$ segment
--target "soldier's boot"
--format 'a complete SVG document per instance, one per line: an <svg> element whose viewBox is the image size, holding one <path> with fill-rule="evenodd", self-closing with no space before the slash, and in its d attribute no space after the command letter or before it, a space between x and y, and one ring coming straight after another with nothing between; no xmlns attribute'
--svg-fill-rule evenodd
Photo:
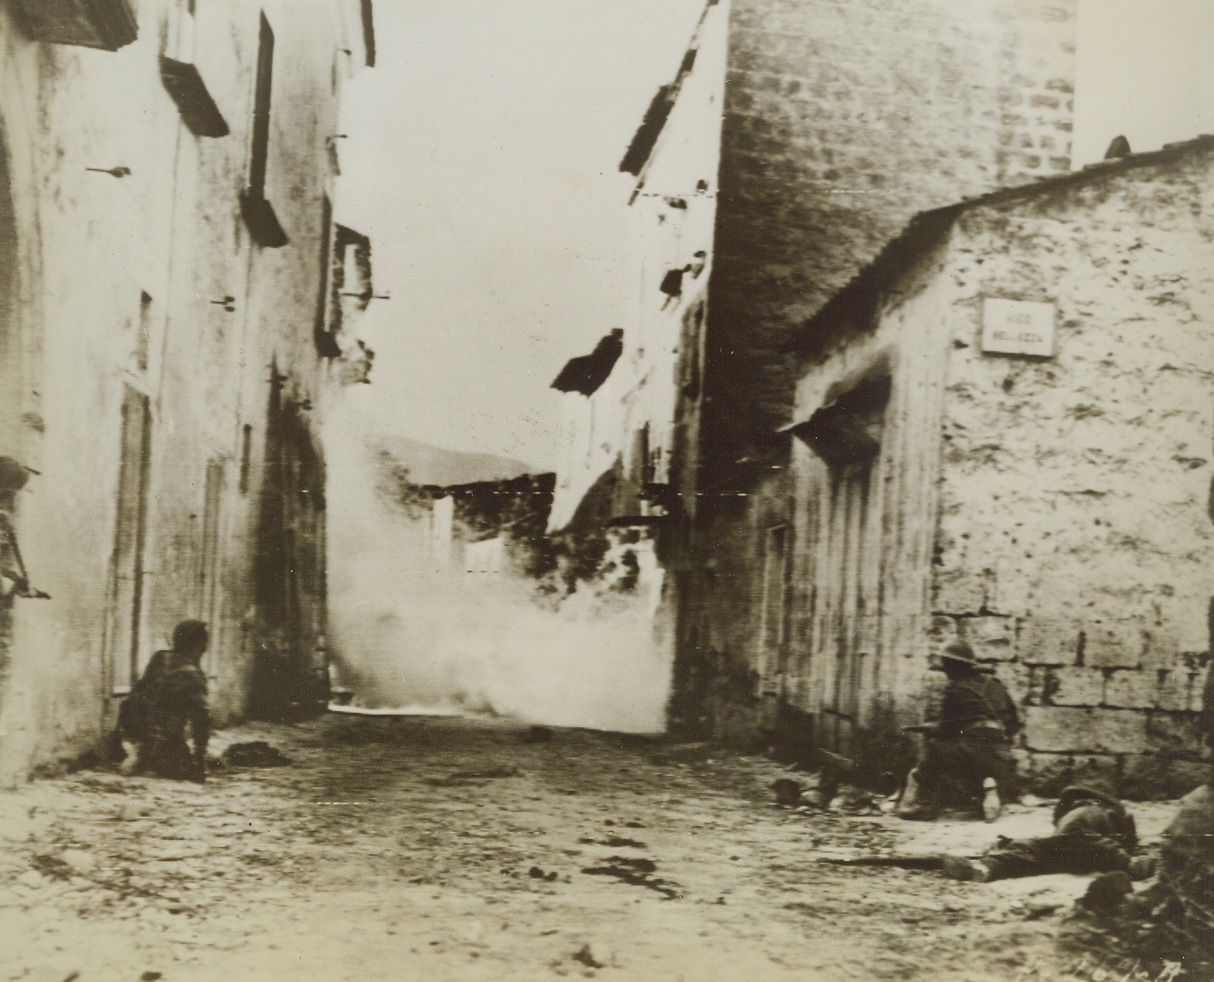
<svg viewBox="0 0 1214 982"><path fill-rule="evenodd" d="M993 822L999 818L1002 809L1002 805L998 791L997 784L993 777L986 777L983 782L982 814L986 822Z"/></svg>
<svg viewBox="0 0 1214 982"><path fill-rule="evenodd" d="M902 795L898 803L896 813L901 819L924 819L934 817L930 810L922 805L917 769L913 769L907 775Z"/></svg>

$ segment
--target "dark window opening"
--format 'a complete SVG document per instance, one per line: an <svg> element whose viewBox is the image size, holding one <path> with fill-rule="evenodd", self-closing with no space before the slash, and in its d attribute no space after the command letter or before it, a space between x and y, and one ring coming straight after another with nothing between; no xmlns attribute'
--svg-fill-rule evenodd
<svg viewBox="0 0 1214 982"><path fill-rule="evenodd" d="M365 63L368 67L374 67L376 62L376 42L373 17L373 5L372 0L361 0L361 14L364 39Z"/></svg>
<svg viewBox="0 0 1214 982"><path fill-rule="evenodd" d="M329 197L325 195L322 202L322 219L318 293L314 324L314 341L318 355L324 358L335 358L341 355L341 350L336 339L336 332L329 326L330 293L329 286L332 249L332 206Z"/></svg>
<svg viewBox="0 0 1214 982"><path fill-rule="evenodd" d="M653 482L655 469L652 461L650 441L650 428L648 422L637 429L634 434L632 477L639 484L643 485Z"/></svg>
<svg viewBox="0 0 1214 982"><path fill-rule="evenodd" d="M793 435L802 440L827 464L836 467L870 461L879 453L886 406L889 399L891 380L889 375L879 375L865 379L830 403L817 410L807 421L791 428Z"/></svg>
<svg viewBox="0 0 1214 982"><path fill-rule="evenodd" d="M269 148L274 50L275 40L273 31L263 11L260 17L260 27L255 89L250 160L246 190L241 196L242 213L255 240L262 246L274 248L284 246L288 240L265 193Z"/></svg>
<svg viewBox="0 0 1214 982"><path fill-rule="evenodd" d="M318 353L323 357L341 357L344 363L341 372L343 383L368 383L374 354L361 340L348 336L353 343L342 347L338 340L346 329L346 315L366 310L374 296L372 277L371 243L368 237L339 223L333 223L328 273L328 290L327 323L322 323L322 314L318 309L316 340Z"/></svg>
<svg viewBox="0 0 1214 982"><path fill-rule="evenodd" d="M273 31L264 13L260 17L260 33L256 73L255 94L252 127L252 144L248 183L249 191L259 196L264 196L269 141L274 51L275 39Z"/></svg>
<svg viewBox="0 0 1214 982"><path fill-rule="evenodd" d="M238 486L241 494L247 493L249 487L251 464L252 426L245 424L242 428L241 439L240 458L239 481Z"/></svg>

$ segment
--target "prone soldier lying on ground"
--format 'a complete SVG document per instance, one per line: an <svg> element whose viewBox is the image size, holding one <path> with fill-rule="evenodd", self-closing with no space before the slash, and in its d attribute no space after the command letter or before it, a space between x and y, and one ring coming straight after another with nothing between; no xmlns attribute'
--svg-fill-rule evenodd
<svg viewBox="0 0 1214 982"><path fill-rule="evenodd" d="M150 773L173 779L205 780L207 747L210 734L207 680L200 667L200 660L208 645L207 625L195 620L185 620L174 629L172 650L155 652L142 676L120 708L118 723L112 741L117 756L121 756L121 745L124 740L136 744L137 752L129 773ZM192 750L184 734L188 725L193 745Z"/></svg>
<svg viewBox="0 0 1214 982"><path fill-rule="evenodd" d="M943 872L949 878L984 882L1057 873L1083 874L1121 870L1129 873L1132 879L1145 879L1153 873L1153 865L1146 857L1131 858L1138 842L1134 820L1120 801L1095 789L1075 785L1062 791L1053 815L1055 835L1023 839L1002 838L978 860L948 856L944 857Z"/></svg>

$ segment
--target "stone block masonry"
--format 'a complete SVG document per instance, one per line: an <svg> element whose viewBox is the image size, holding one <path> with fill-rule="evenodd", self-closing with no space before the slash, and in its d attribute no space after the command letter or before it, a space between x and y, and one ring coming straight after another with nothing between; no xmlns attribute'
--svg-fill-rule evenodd
<svg viewBox="0 0 1214 982"><path fill-rule="evenodd" d="M787 452L770 437L789 420L795 371L783 344L918 211L1069 168L1076 0L967 0L963 18L951 0L732 0L715 239L704 349L705 365L699 455L703 495L748 494L747 507L709 508L696 517L694 571L684 577L694 597L684 604L677 675L708 692L734 687L733 679L759 669L754 641L762 621L764 546L770 528L787 525L791 543L787 656L782 668L789 708L805 709L825 682L807 670L813 652L809 620L821 585L803 578L807 516L769 508L773 487L784 491ZM998 615L1024 613L1010 574L994 584L964 571L930 609L974 611L985 605ZM916 599L898 603L896 641L884 640L903 654L920 651L921 591L928 581L917 567L901 586ZM740 695L738 711L715 711L707 694L679 700L679 714L707 719L748 717L756 728L759 712ZM903 669L887 669L883 654L869 658L863 682L889 692ZM993 623L984 656L1004 659L1016 649L1010 634L1000 639ZM922 553L922 529L906 526L899 557ZM906 487L917 491L932 480L918 464L906 469Z"/></svg>
<svg viewBox="0 0 1214 982"><path fill-rule="evenodd" d="M962 18L951 0L859 0L734 0L731 19L716 242L708 332L709 397L705 433L726 465L746 452L755 438L785 421L792 379L778 347L789 329L801 323L854 274L915 211L1069 168L1074 68L1074 0L969 0Z"/></svg>
<svg viewBox="0 0 1214 982"><path fill-rule="evenodd" d="M1147 717L1145 713L1129 710L1116 710L1046 706L1042 707L1028 707L1025 711L1025 744L1029 750L1051 752L1076 751L1076 737L1082 740L1086 752L1101 754L1134 753L1141 751L1147 744Z"/></svg>
<svg viewBox="0 0 1214 982"><path fill-rule="evenodd" d="M1064 618L1034 617L1023 622L1018 627L1017 650L1019 657L1029 664L1040 665L1075 665L1079 659L1083 641L1080 631L1072 621Z"/></svg>
<svg viewBox="0 0 1214 982"><path fill-rule="evenodd" d="M928 654L953 636L971 642L980 660L1004 682L1023 712L1025 726L1017 741L1029 789L1057 791L1059 783L1090 779L1126 795L1172 793L1209 768L1198 716L1211 657L1208 619L1214 539L1208 508L1214 422L1213 339L1200 326L1214 318L1214 267L1205 221L1214 199L1214 139L1205 139L924 215L798 334L801 368L793 423L794 583L806 585L791 611L791 636L803 640L787 659L807 684L797 689L798 710L823 720L822 740L872 746L868 728L887 718L910 723L924 709ZM990 299L1027 317L1048 316L1049 349L1029 354L992 343L987 334ZM833 438L861 424L874 447L839 464ZM885 402L870 406L855 397L880 378ZM855 627L859 616L878 625L861 643Z"/></svg>
<svg viewBox="0 0 1214 982"><path fill-rule="evenodd" d="M1050 753L1017 751L1018 770L1024 786L1042 796L1055 797L1065 787L1075 785L1095 787L1129 800L1142 800L1180 797L1211 778L1211 765L1207 762L1180 759L1166 754L1096 754Z"/></svg>
<svg viewBox="0 0 1214 982"><path fill-rule="evenodd" d="M1192 219L1207 199L1212 166L1209 151L1195 145L1191 153L1135 171L1038 195L1023 204L972 209L957 224L941 274L957 287L944 431L949 437L944 473L934 597L936 610L992 664L1022 664L1032 671L1006 676L1026 713L1024 748L1032 753L1115 760L1118 788L1129 794L1174 787L1203 763L1197 721L1208 658L1206 616L1214 532L1206 514L1214 421L1208 372L1209 340L1195 325L1214 311L1214 279L1205 268L1210 254ZM1001 356L981 351L983 300L992 297L1048 303L1055 316L1055 353L1043 360ZM1013 651L984 648L981 626L995 611L1015 620ZM1176 764L1152 777L1151 762L1165 759ZM1006 611L998 606L1001 597L1015 597ZM999 581L1014 575L1010 590Z"/></svg>

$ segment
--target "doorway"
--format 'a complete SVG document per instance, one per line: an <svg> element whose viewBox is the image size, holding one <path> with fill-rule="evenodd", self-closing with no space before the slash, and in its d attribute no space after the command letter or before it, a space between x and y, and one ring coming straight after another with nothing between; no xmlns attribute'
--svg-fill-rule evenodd
<svg viewBox="0 0 1214 982"><path fill-rule="evenodd" d="M199 557L197 592L195 607L201 620L209 626L210 642L204 665L208 677L214 678L217 674L217 659L221 644L222 611L221 562L220 554L222 493L225 473L224 461L214 458L207 464L205 484L201 551Z"/></svg>
<svg viewBox="0 0 1214 982"><path fill-rule="evenodd" d="M127 385L123 396L119 472L113 549L110 566L111 587L106 645L110 692L114 694L126 693L139 677L145 553L151 452L151 416L148 396Z"/></svg>

